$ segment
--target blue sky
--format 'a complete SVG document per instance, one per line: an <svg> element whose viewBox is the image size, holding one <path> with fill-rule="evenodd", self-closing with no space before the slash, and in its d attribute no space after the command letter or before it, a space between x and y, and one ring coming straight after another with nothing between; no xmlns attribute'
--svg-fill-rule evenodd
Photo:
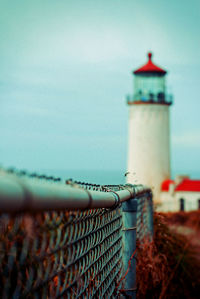
<svg viewBox="0 0 200 299"><path fill-rule="evenodd" d="M174 104L171 110L171 151L173 172L199 173L200 157L200 121L199 114L200 108L199 91L200 81L199 77L200 61L200 2L195 0L188 1L108 0L95 1L83 0L37 0L33 1L23 0L0 0L0 132L1 139L0 152L2 165L30 169L73 169L126 170L128 111L125 101L125 95L133 92L133 78L131 71L146 62L146 54L150 49L154 54L154 61L169 71L167 77L168 91L174 95Z"/></svg>

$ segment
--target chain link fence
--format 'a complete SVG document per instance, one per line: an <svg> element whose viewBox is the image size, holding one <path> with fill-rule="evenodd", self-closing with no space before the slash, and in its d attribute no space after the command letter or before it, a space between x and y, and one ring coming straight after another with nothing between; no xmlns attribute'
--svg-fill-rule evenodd
<svg viewBox="0 0 200 299"><path fill-rule="evenodd" d="M135 285L135 263L129 272L130 259L136 247L136 229L138 238L143 238L153 234L152 217L152 198L150 189L139 186L126 185L110 186L104 186L81 183L70 180L64 181L58 179L29 175L25 173L15 174L2 171L0 177L0 283L0 298L118 298L124 294L131 292L133 299L135 295L135 287L130 288L130 282L127 286L127 281L131 278L131 283ZM126 227L131 215L133 221L134 214L136 221L133 227ZM131 247L127 246L127 237L131 239ZM130 203L130 207L124 209L122 205Z"/></svg>

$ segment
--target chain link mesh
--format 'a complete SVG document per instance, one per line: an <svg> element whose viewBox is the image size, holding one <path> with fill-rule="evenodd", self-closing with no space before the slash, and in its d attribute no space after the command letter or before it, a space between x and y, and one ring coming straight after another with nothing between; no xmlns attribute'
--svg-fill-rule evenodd
<svg viewBox="0 0 200 299"><path fill-rule="evenodd" d="M136 227L137 235L137 240L140 241L144 240L144 238L152 239L153 233L153 209L152 196L151 198L150 194L143 194L143 196L137 198L137 219L136 223L137 223Z"/></svg>
<svg viewBox="0 0 200 299"><path fill-rule="evenodd" d="M109 298L116 297L116 286L121 274L122 264L122 238L121 234L122 220L120 206L112 210L100 209L83 211L57 212L47 212L40 214L32 215L28 214L19 216L12 217L4 214L0 216L0 228L1 232L0 249L0 261L1 265L0 274L0 288L1 298L104 298Z"/></svg>
<svg viewBox="0 0 200 299"><path fill-rule="evenodd" d="M0 214L0 298L112 298L118 298L120 292L119 288L123 286L123 266L122 257L123 253L122 236L122 211L120 203L113 208L107 209L104 208L73 211L33 212L17 214ZM134 196L137 201L137 239L142 240L145 236L153 235L152 212L152 204L151 191ZM115 192L127 189L127 186L119 185L103 185L89 184L70 180L65 182L76 188L83 188L87 190L106 192L110 191ZM20 172L16 175L36 180L51 180L53 184L57 184L62 180L59 178L47 177L34 174L27 175L27 172Z"/></svg>

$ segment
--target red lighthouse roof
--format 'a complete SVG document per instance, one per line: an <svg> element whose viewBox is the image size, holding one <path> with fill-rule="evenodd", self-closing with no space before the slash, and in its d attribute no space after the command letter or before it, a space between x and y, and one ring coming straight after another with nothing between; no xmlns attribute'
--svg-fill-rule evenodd
<svg viewBox="0 0 200 299"><path fill-rule="evenodd" d="M152 61L152 54L150 51L148 54L148 62L144 65L138 69L134 71L134 74L139 74L152 73L156 74L165 75L166 73L167 72L163 69L155 65Z"/></svg>

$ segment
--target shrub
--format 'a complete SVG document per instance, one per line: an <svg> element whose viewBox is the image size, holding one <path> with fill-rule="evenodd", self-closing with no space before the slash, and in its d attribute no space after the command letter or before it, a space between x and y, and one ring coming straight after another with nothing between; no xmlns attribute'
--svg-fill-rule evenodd
<svg viewBox="0 0 200 299"><path fill-rule="evenodd" d="M197 261L196 253L193 249L188 239L181 235L171 231L167 224L167 217L163 214L155 213L154 218L154 237L153 242L150 243L144 240L144 241L137 245L138 252L137 257L137 298L141 299L146 298L157 298L161 299L168 298L198 298L197 294L200 294L200 270L199 261Z"/></svg>
<svg viewBox="0 0 200 299"><path fill-rule="evenodd" d="M198 211L182 212L183 211L177 212L173 212L163 213L168 224L174 224L185 225L199 230L200 228L200 210L196 210Z"/></svg>

